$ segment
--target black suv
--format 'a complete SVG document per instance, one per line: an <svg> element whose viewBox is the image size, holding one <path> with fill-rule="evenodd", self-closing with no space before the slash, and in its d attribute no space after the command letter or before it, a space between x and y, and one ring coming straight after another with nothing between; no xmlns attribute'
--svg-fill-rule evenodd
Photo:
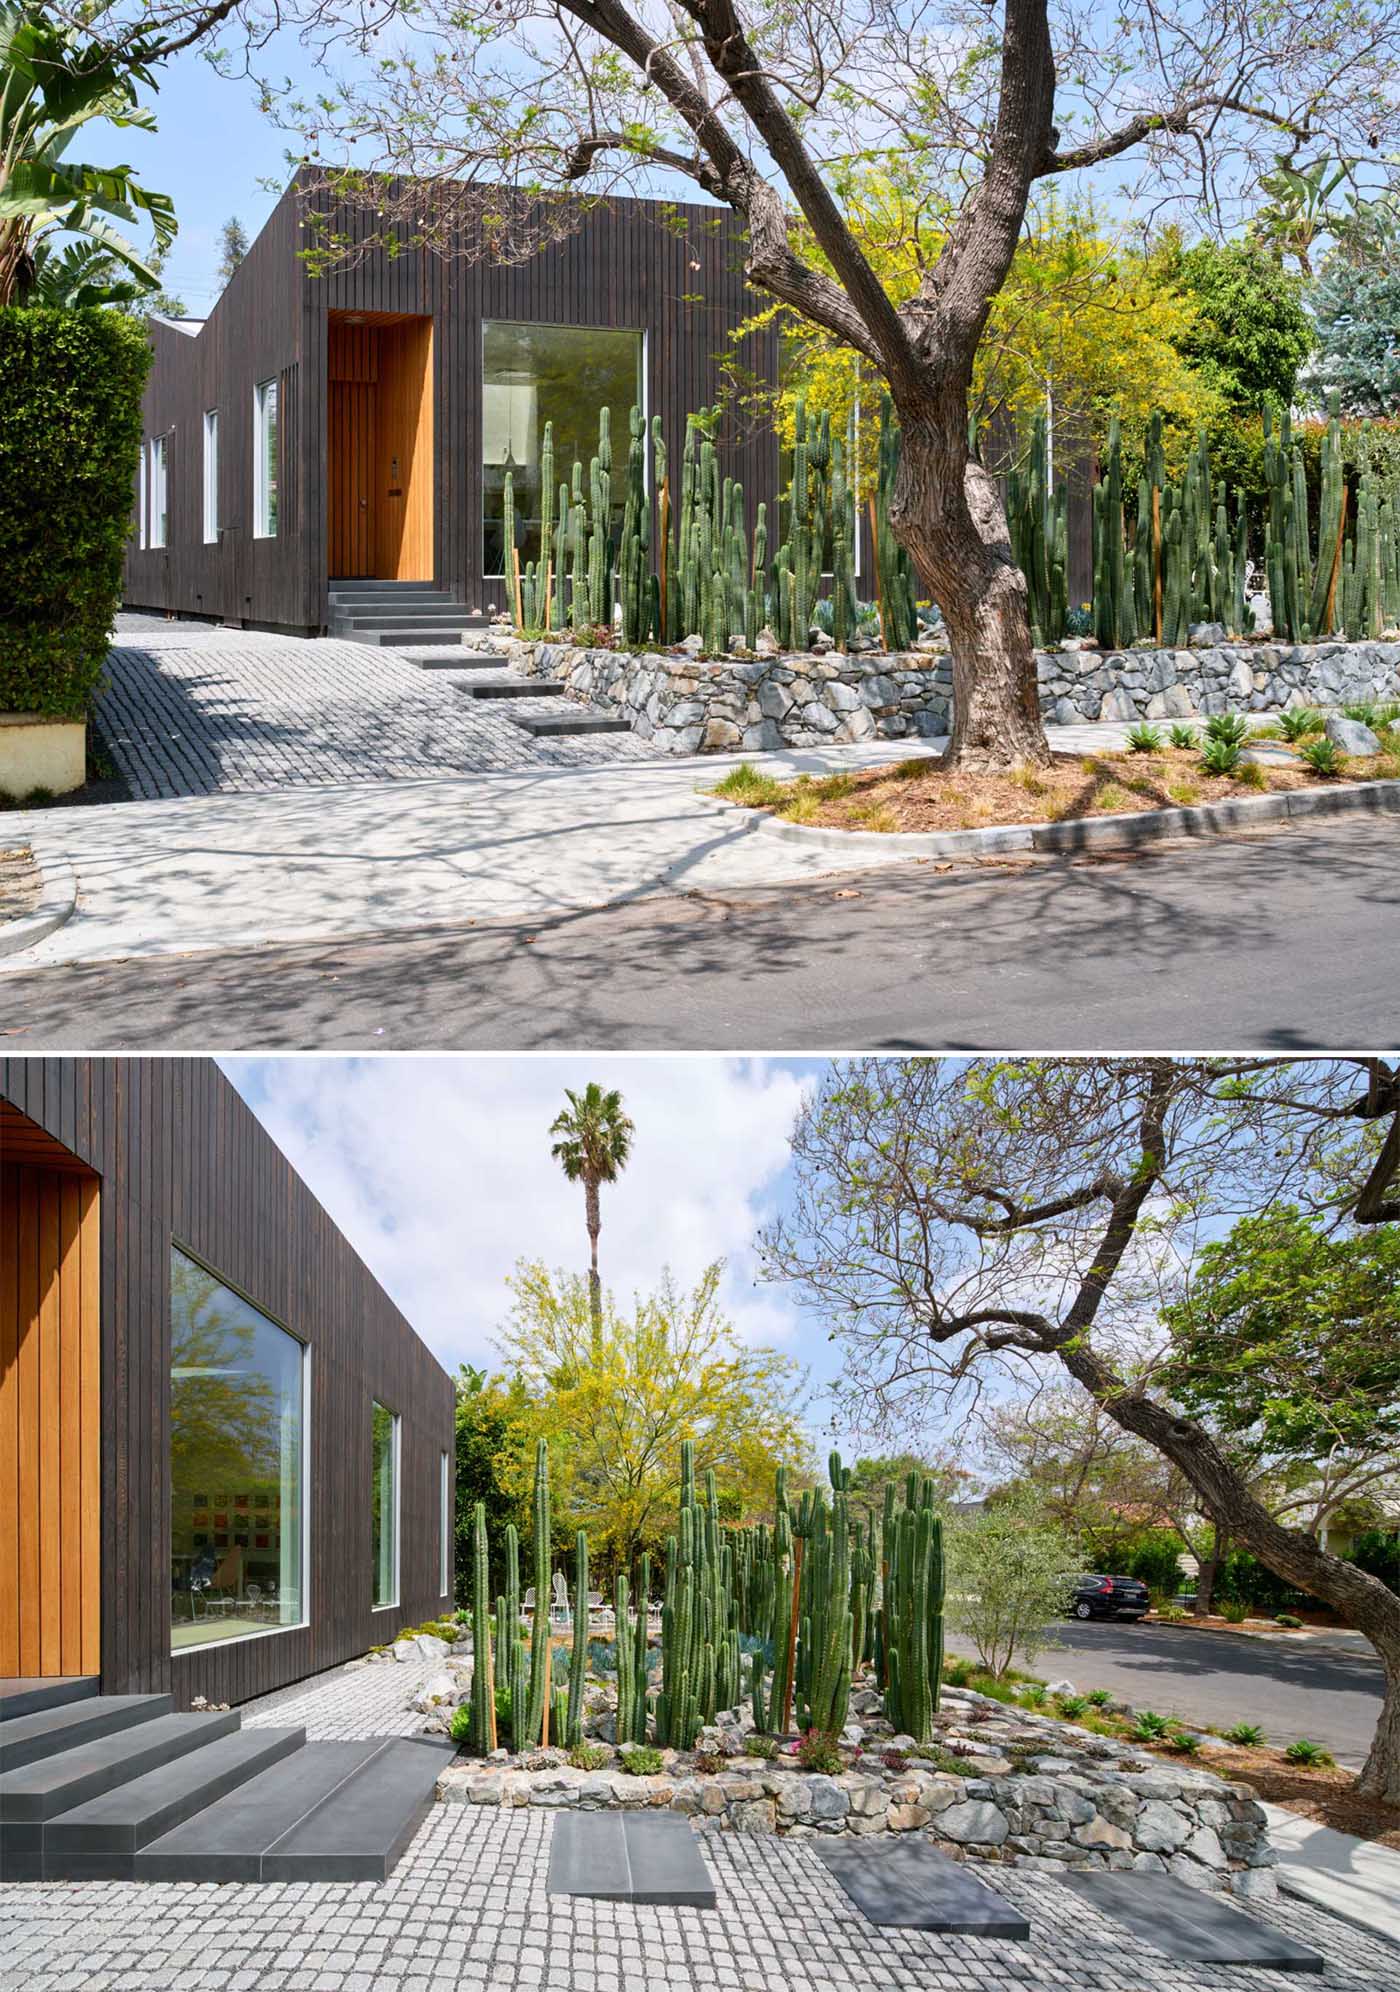
<svg viewBox="0 0 1400 1992"><path fill-rule="evenodd" d="M1141 1619L1149 1609L1149 1596L1146 1586L1139 1580L1130 1577L1091 1574L1075 1578L1069 1607L1071 1615L1079 1619L1114 1618Z"/></svg>

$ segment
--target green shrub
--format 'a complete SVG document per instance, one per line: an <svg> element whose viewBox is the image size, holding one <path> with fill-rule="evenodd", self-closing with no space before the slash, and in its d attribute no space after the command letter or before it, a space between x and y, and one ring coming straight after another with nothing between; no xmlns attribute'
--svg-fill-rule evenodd
<svg viewBox="0 0 1400 1992"><path fill-rule="evenodd" d="M1248 720L1240 713L1226 713L1212 716L1207 720L1205 730L1207 742L1217 742L1238 747L1244 743L1249 733Z"/></svg>
<svg viewBox="0 0 1400 1992"><path fill-rule="evenodd" d="M1283 738L1288 742L1297 743L1310 735L1322 732L1325 724L1322 714L1314 709L1308 708L1279 713L1277 722Z"/></svg>
<svg viewBox="0 0 1400 1992"><path fill-rule="evenodd" d="M151 355L142 327L119 313L97 309L10 308L0 311L0 711L34 711L81 719L95 697L121 592L123 559L130 530L142 427L141 398Z"/></svg>
<svg viewBox="0 0 1400 1992"><path fill-rule="evenodd" d="M1173 1727L1167 1732L1163 1739L1167 1746L1176 1752L1190 1756L1198 1754L1201 1747L1200 1737L1196 1733Z"/></svg>
<svg viewBox="0 0 1400 1992"><path fill-rule="evenodd" d="M797 1752L797 1760L802 1770L838 1776L845 1767L836 1736L813 1730L804 1735Z"/></svg>
<svg viewBox="0 0 1400 1992"><path fill-rule="evenodd" d="M962 1689L968 1685L975 1670L972 1661L964 1657L956 1657L945 1660L943 1667L943 1679L948 1685Z"/></svg>
<svg viewBox="0 0 1400 1992"><path fill-rule="evenodd" d="M1324 737L1308 741L1299 748L1299 757L1314 773L1326 778L1336 777L1345 771L1347 757L1338 748L1333 741Z"/></svg>
<svg viewBox="0 0 1400 1992"><path fill-rule="evenodd" d="M1239 1722L1224 1732L1225 1740L1243 1746L1255 1746L1261 1742L1263 1733L1259 1725L1248 1722Z"/></svg>
<svg viewBox="0 0 1400 1992"><path fill-rule="evenodd" d="M473 1730L473 1710L469 1701L458 1705L454 1711L450 1724L451 1739L459 1744L471 1743Z"/></svg>
<svg viewBox="0 0 1400 1992"><path fill-rule="evenodd" d="M1335 1760L1324 1747L1306 1738L1301 1738L1288 1745L1284 1752L1287 1762L1303 1767L1323 1769L1334 1767Z"/></svg>
<svg viewBox="0 0 1400 1992"><path fill-rule="evenodd" d="M574 1745L569 1752L568 1761L572 1768L588 1772L600 1770L611 1761L611 1753L605 1747L584 1741Z"/></svg>
<svg viewBox="0 0 1400 1992"><path fill-rule="evenodd" d="M1146 1585L1154 1600L1173 1596L1182 1588L1183 1576L1180 1560L1182 1540L1175 1530L1158 1528L1144 1531L1120 1557L1116 1566L1122 1574L1136 1578Z"/></svg>
<svg viewBox="0 0 1400 1992"><path fill-rule="evenodd" d="M1109 1706L1114 1699L1110 1690L1099 1688L1090 1691L1085 1698L1092 1707L1101 1709Z"/></svg>
<svg viewBox="0 0 1400 1992"><path fill-rule="evenodd" d="M768 1760L776 1758L779 1752L778 1740L772 1735L757 1733L752 1733L745 1738L743 1747L745 1754L757 1758Z"/></svg>
<svg viewBox="0 0 1400 1992"><path fill-rule="evenodd" d="M1378 722L1379 708L1375 702L1368 700L1360 700L1345 704L1342 709L1345 717L1374 729Z"/></svg>
<svg viewBox="0 0 1400 1992"><path fill-rule="evenodd" d="M1304 1621L1294 1614L1284 1612L1275 1615L1275 1624L1288 1629L1300 1629Z"/></svg>
<svg viewBox="0 0 1400 1992"><path fill-rule="evenodd" d="M1056 1696L1056 1707L1059 1714L1069 1721L1077 1721L1085 1712L1089 1705L1087 1697L1075 1694Z"/></svg>
<svg viewBox="0 0 1400 1992"><path fill-rule="evenodd" d="M1137 1711L1132 1733L1136 1741L1147 1742L1161 1740L1169 1731L1171 1724L1168 1718L1150 1710Z"/></svg>
<svg viewBox="0 0 1400 1992"><path fill-rule="evenodd" d="M1193 750L1199 745L1199 738L1196 728L1183 722L1171 725L1169 736L1171 747L1180 750Z"/></svg>
<svg viewBox="0 0 1400 1992"><path fill-rule="evenodd" d="M620 1759L622 1770L631 1775L654 1775L661 1771L663 1764L662 1753L658 1749L647 1746L636 1745L624 1751Z"/></svg>
<svg viewBox="0 0 1400 1992"><path fill-rule="evenodd" d="M1220 1602L1217 1608L1220 1616L1229 1624L1242 1624L1248 1615L1248 1607L1243 1603L1232 1598Z"/></svg>
<svg viewBox="0 0 1400 1992"><path fill-rule="evenodd" d="M1400 1591L1400 1536L1388 1530L1373 1528L1364 1531L1355 1538L1349 1560L1362 1570L1378 1578L1393 1590Z"/></svg>
<svg viewBox="0 0 1400 1992"><path fill-rule="evenodd" d="M1163 743L1161 731L1156 726L1146 722L1139 722L1128 729L1125 742L1133 753L1150 753L1160 751Z"/></svg>
<svg viewBox="0 0 1400 1992"><path fill-rule="evenodd" d="M1211 775L1234 775L1241 765L1239 746L1221 739L1208 739L1204 744L1201 756L1202 771Z"/></svg>
<svg viewBox="0 0 1400 1992"><path fill-rule="evenodd" d="M1170 1623L1179 1623L1185 1620L1188 1614L1184 1608L1174 1602L1159 1605L1156 1609L1156 1614L1159 1620Z"/></svg>

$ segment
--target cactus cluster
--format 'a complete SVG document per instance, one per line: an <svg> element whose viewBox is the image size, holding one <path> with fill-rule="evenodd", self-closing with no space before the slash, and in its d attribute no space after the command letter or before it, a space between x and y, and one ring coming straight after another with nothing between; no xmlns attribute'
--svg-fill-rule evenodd
<svg viewBox="0 0 1400 1992"><path fill-rule="evenodd" d="M739 1700L740 1662L738 1597L735 1582L735 1550L720 1522L718 1496L713 1469L707 1472L703 1503L696 1493L693 1443L685 1440L681 1450L681 1481L677 1533L668 1538L665 1595L662 1618L662 1684L656 1707L656 1740L677 1748L688 1748L699 1728Z"/></svg>
<svg viewBox="0 0 1400 1992"><path fill-rule="evenodd" d="M885 1713L896 1729L924 1742L932 1735L932 1717L937 1710L943 1657L944 1559L941 1520L934 1511L932 1482L914 1471L907 1478L903 1507L897 1505L894 1485L886 1487L883 1516L881 1601L876 1620L875 1653L877 1676L883 1693Z"/></svg>
<svg viewBox="0 0 1400 1992"><path fill-rule="evenodd" d="M1372 468L1362 468L1350 489L1345 478L1343 433L1334 396L1322 441L1317 536L1313 542L1301 452L1293 442L1286 412L1276 432L1266 410L1264 467L1269 499L1266 566L1275 631L1302 642L1342 633L1351 641L1376 636L1400 619L1400 569L1397 565L1397 529L1400 525L1400 492L1382 486ZM1366 424L1361 432L1361 457L1368 458Z"/></svg>
<svg viewBox="0 0 1400 1992"><path fill-rule="evenodd" d="M1045 415L1036 414L1029 461L1025 470L1012 469L1007 480L1007 511L1013 556L1026 579L1032 640L1038 646L1059 642L1065 634L1068 606L1067 571L1067 491L1054 489Z"/></svg>

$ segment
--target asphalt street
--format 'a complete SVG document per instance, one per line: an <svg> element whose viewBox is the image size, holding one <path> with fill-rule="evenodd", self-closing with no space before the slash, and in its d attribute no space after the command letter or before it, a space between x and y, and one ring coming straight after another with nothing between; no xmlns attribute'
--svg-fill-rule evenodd
<svg viewBox="0 0 1400 1992"><path fill-rule="evenodd" d="M1039 1654L1033 1671L1049 1680L1071 1679L1080 1693L1102 1686L1135 1706L1225 1729L1242 1720L1261 1724L1267 1742L1281 1747L1302 1736L1323 1744L1344 1765L1355 1768L1364 1760L1382 1704L1383 1676L1379 1661L1366 1655L1332 1653L1224 1632L1142 1623L1068 1621L1054 1633L1057 1645ZM966 1641L950 1637L949 1650L972 1653Z"/></svg>
<svg viewBox="0 0 1400 1992"><path fill-rule="evenodd" d="M900 1050L1367 1049L1400 1044L1400 818L1351 816L1130 853L998 860L948 867L929 862L765 885L646 892L617 904L499 917L442 929L25 968L17 959L0 978L0 1035L12 1049L464 1048L885 1049Z"/></svg>

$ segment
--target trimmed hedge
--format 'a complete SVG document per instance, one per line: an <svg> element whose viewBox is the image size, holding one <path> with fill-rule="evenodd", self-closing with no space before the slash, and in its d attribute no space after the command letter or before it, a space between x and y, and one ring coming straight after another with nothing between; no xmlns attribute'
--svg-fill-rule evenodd
<svg viewBox="0 0 1400 1992"><path fill-rule="evenodd" d="M141 399L152 355L141 324L112 311L0 308L0 711L34 711L72 718L83 717L97 692L121 586L142 430Z"/></svg>

